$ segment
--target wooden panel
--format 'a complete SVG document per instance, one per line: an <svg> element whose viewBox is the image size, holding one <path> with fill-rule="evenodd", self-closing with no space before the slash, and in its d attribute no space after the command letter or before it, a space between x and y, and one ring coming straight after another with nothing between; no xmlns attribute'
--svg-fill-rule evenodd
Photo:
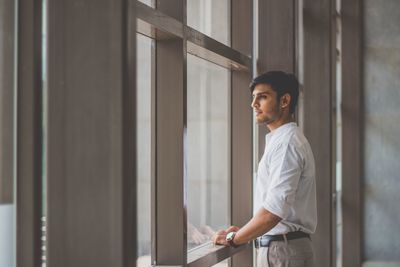
<svg viewBox="0 0 400 267"><path fill-rule="evenodd" d="M251 95L248 86L251 80L251 72L244 72L232 71L232 81L231 126L231 150L232 156L231 160L232 168L231 217L232 225L242 226L250 220L253 212L252 207L252 185L253 181L252 172L252 110L250 106L251 100ZM246 55L252 55L252 19L253 7L251 1L232 0L231 3L232 28L231 32L232 48L237 50ZM253 266L253 251L250 246L249 248L233 256L231 262L232 267Z"/></svg>
<svg viewBox="0 0 400 267"><path fill-rule="evenodd" d="M73 1L58 0L49 2L48 31L49 35L48 50L48 146L47 171L48 187L48 266L77 266L118 267L134 265L135 259L134 213L135 209L134 146L135 139L134 128L134 76L127 76L135 72L135 36L130 36L129 45L133 51L127 52L128 47L128 8L125 0ZM129 25L135 25L134 16Z"/></svg>
<svg viewBox="0 0 400 267"><path fill-rule="evenodd" d="M333 87L334 77L332 60L332 52L335 48L331 30L334 23L334 18L332 10L332 0L325 0L316 2L309 0L303 0L304 61L304 107L304 132L311 145L314 154L316 167L317 200L318 222L316 233L312 236L315 252L316 266L331 266L333 257L335 235L333 233L335 226L333 216L334 213L332 197L334 190L335 177L332 176L334 167L333 163L334 147L332 142L333 125L333 118L334 110L332 106L332 92L336 89Z"/></svg>
<svg viewBox="0 0 400 267"><path fill-rule="evenodd" d="M295 0L266 0L264 1L259 1L258 28L259 41L258 48L257 75L273 70L280 70L293 73L295 69ZM268 131L265 125L259 127L258 135L259 139L258 144L259 158L260 160L263 153L265 145L265 136Z"/></svg>
<svg viewBox="0 0 400 267"><path fill-rule="evenodd" d="M350 0L348 1L342 1L342 123L343 127L342 136L342 203L343 229L343 267L356 267L361 266L361 217L362 213L361 196L361 132L362 106L361 102L362 96L362 90L361 57L362 53L361 44L362 17L361 12L361 0Z"/></svg>
<svg viewBox="0 0 400 267"><path fill-rule="evenodd" d="M237 72L233 72L232 77L232 150L232 178L231 207L232 224L241 227L247 223L252 217L253 213L252 204L253 192L252 157L252 110L250 106L251 100L250 92L247 87L251 80L249 73ZM232 257L232 266L252 266L253 257L251 248Z"/></svg>

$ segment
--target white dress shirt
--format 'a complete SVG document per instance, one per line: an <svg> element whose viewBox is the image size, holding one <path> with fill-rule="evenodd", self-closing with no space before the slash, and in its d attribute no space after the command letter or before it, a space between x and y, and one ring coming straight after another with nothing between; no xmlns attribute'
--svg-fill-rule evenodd
<svg viewBox="0 0 400 267"><path fill-rule="evenodd" d="M263 208L283 219L266 234L275 235L300 230L306 233L314 233L316 228L317 220L315 168L314 157L310 146L307 140L295 122L284 124L266 135L266 143L264 153L259 163L257 175L257 180L255 192L255 198L254 213Z"/></svg>

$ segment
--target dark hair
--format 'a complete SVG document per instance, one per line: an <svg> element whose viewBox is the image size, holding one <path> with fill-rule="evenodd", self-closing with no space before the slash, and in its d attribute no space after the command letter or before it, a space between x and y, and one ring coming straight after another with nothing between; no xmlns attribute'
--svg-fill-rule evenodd
<svg viewBox="0 0 400 267"><path fill-rule="evenodd" d="M256 85L261 84L266 84L270 85L273 90L277 93L277 100L279 101L281 97L285 94L289 94L291 97L289 108L289 111L291 114L295 112L295 108L297 104L299 93L299 84L297 79L294 74L288 73L281 71L270 71L260 75L252 80L250 87L252 93Z"/></svg>

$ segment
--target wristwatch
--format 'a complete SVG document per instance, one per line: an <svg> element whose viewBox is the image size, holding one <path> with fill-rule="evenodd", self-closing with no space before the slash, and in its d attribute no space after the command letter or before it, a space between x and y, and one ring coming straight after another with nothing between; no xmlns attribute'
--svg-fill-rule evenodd
<svg viewBox="0 0 400 267"><path fill-rule="evenodd" d="M226 235L226 240L229 244L231 246L235 248L238 247L234 242L235 241L233 241L236 234L236 232L231 232Z"/></svg>

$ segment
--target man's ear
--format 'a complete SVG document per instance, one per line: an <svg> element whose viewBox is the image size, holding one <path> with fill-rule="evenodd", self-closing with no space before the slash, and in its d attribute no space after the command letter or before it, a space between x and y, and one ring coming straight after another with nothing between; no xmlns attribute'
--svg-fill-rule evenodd
<svg viewBox="0 0 400 267"><path fill-rule="evenodd" d="M291 98L290 94L287 93L285 94L281 97L281 101L280 105L282 109L283 108L289 107L291 99Z"/></svg>

